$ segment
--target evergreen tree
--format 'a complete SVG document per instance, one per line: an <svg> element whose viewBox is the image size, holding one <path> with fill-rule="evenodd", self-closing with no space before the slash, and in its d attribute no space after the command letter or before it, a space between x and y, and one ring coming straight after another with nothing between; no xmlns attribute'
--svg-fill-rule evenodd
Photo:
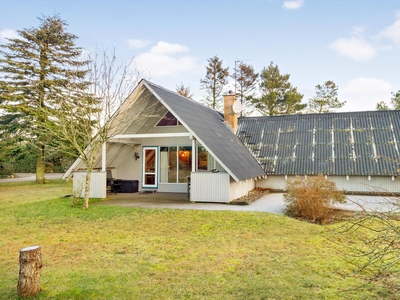
<svg viewBox="0 0 400 300"><path fill-rule="evenodd" d="M400 90L395 93L392 93L391 103L394 110L400 110Z"/></svg>
<svg viewBox="0 0 400 300"><path fill-rule="evenodd" d="M259 74L254 72L254 68L250 64L246 64L242 61L238 62L237 66L235 62L235 66L234 73L230 76L235 79L236 87L236 93L240 102L242 106L242 110L240 114L242 116L252 113L252 107L251 102L247 101L249 99L254 96L254 92Z"/></svg>
<svg viewBox="0 0 400 300"><path fill-rule="evenodd" d="M333 81L328 80L322 85L316 85L316 95L309 100L308 107L309 112L314 113L325 113L332 112L333 109L340 108L344 106L346 102L345 101L341 102L338 99L338 88Z"/></svg>
<svg viewBox="0 0 400 300"><path fill-rule="evenodd" d="M256 109L263 115L271 115L292 114L299 113L307 106L301 102L303 95L297 92L297 88L293 87L289 81L290 75L288 74L281 75L279 68L271 62L267 68L264 68L260 74L260 85L261 96L257 98L252 97L251 100Z"/></svg>
<svg viewBox="0 0 400 300"><path fill-rule="evenodd" d="M376 110L400 110L400 90L395 93L393 91L392 96L390 103L391 104L390 106L384 101L380 101L376 106Z"/></svg>
<svg viewBox="0 0 400 300"><path fill-rule="evenodd" d="M207 105L214 109L218 109L220 106L220 102L221 98L220 97L223 91L224 87L228 82L229 71L228 73L229 68L223 68L223 61L218 58L218 56L214 56L213 58L208 59L208 64L206 67L206 74L205 78L200 80L201 85L201 89L206 90L208 95L206 99Z"/></svg>
<svg viewBox="0 0 400 300"><path fill-rule="evenodd" d="M1 45L0 60L0 73L3 80L3 86L0 90L1 105L6 111L6 116L3 121L8 118L8 125L14 121L17 125L16 128L9 127L11 134L22 134L27 139L36 141L39 157L36 164L36 181L44 184L45 160L45 145L51 140L50 131L43 131L48 120L46 113L51 109L57 109L57 100L65 91L65 86L75 78L84 78L86 72L81 68L87 63L80 59L81 49L75 45L76 36L65 31L68 24L57 15L40 18L40 26L17 31L20 37L8 39L8 44Z"/></svg>
<svg viewBox="0 0 400 300"><path fill-rule="evenodd" d="M381 111L385 111L390 110L389 106L387 105L385 101L381 101L377 103L376 106L376 110Z"/></svg>

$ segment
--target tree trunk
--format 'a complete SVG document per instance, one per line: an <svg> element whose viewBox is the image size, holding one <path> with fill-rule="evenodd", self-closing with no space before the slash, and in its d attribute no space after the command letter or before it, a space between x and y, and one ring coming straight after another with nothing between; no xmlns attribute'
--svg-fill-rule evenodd
<svg viewBox="0 0 400 300"><path fill-rule="evenodd" d="M41 153L38 159L37 158L36 169L36 183L40 184L44 184L45 182L45 171L44 152L44 145L42 145Z"/></svg>
<svg viewBox="0 0 400 300"><path fill-rule="evenodd" d="M18 282L17 291L18 296L23 297L27 297L36 295L40 290L40 271L42 267L41 249L40 246L30 246L32 247L27 247L20 250L20 254L19 259L20 263L19 278Z"/></svg>
<svg viewBox="0 0 400 300"><path fill-rule="evenodd" d="M90 188L91 181L91 177L92 169L88 167L85 180L85 191L84 198L83 209L88 209L89 207Z"/></svg>

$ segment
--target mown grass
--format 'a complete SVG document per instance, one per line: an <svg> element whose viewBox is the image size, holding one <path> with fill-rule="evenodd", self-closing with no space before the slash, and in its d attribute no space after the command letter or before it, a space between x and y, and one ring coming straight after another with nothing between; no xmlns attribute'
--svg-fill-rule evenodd
<svg viewBox="0 0 400 300"><path fill-rule="evenodd" d="M286 217L264 213L141 209L104 206L92 206L86 211L70 205L71 199L59 197L70 193L70 186L60 181L40 186L31 183L0 184L0 248L0 299L15 299L19 265L18 258L20 248L33 245L40 245L42 249L43 264L42 275L42 290L34 299L374 299L387 297L388 293L385 288L377 285L362 286L363 282L360 278L343 276L352 270L342 256L335 251L335 246L322 237L326 232L326 227L306 223Z"/></svg>

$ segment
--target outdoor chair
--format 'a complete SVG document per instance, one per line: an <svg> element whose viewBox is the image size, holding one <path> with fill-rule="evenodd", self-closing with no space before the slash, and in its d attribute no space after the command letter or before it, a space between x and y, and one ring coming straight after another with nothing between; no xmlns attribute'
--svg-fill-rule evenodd
<svg viewBox="0 0 400 300"><path fill-rule="evenodd" d="M115 193L113 194L121 193L123 192L122 187L122 183L118 180L116 180L112 178L109 183L110 187L110 191L113 192Z"/></svg>
<svg viewBox="0 0 400 300"><path fill-rule="evenodd" d="M113 180L116 180L113 178L112 171L110 170L106 170L107 174L107 186L110 186L110 182Z"/></svg>

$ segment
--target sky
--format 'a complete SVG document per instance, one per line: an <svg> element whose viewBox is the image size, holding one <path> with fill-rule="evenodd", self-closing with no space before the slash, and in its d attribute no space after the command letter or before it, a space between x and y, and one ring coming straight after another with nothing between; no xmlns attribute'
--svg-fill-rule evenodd
<svg viewBox="0 0 400 300"><path fill-rule="evenodd" d="M120 62L134 60L134 65L152 82L171 90L181 83L190 87L196 101L205 98L205 91L200 89L200 79L204 78L207 59L217 55L232 73L236 60L252 65L258 73L272 62L280 67L281 74L290 74L290 82L304 95L303 103L315 95L315 86L331 79L339 86L339 100L346 101L346 105L338 111L357 111L374 110L378 101L390 101L391 93L400 90L400 0L214 0L191 1L171 0L124 1L120 0L0 0L0 44L7 43L6 37L17 37L17 30L39 26L38 17L57 14L68 23L67 31L78 36L75 44L89 52L114 49ZM232 80L225 90L234 89Z"/></svg>

